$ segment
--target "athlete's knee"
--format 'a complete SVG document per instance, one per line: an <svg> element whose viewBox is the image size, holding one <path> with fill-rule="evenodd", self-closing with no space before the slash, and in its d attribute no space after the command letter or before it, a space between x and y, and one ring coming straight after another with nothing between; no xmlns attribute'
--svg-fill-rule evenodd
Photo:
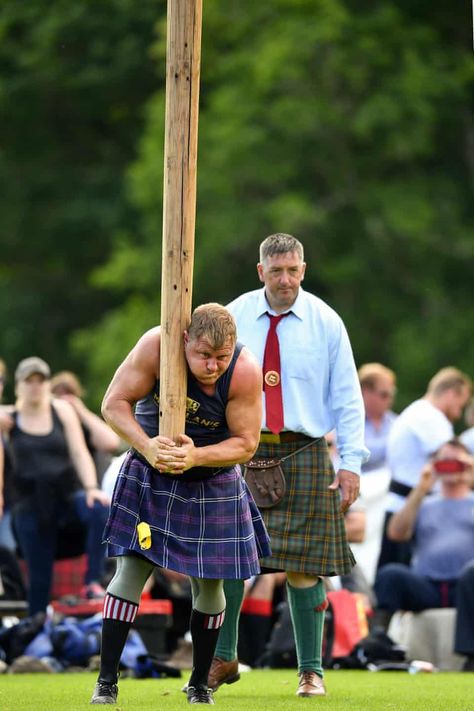
<svg viewBox="0 0 474 711"><path fill-rule="evenodd" d="M312 587L317 584L321 580L320 576L313 575L309 575L304 573L299 573L291 571L287 572L287 581L292 587L299 588L305 588Z"/></svg>

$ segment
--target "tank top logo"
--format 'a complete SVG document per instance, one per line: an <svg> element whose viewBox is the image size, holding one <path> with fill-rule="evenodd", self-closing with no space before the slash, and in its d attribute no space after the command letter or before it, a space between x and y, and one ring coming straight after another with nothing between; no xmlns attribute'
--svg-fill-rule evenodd
<svg viewBox="0 0 474 711"><path fill-rule="evenodd" d="M187 397L186 404L186 416L196 414L200 407L200 403L196 401L189 397ZM160 397L155 391L153 394L153 399L156 405L159 407Z"/></svg>
<svg viewBox="0 0 474 711"><path fill-rule="evenodd" d="M209 419L198 414L197 413L201 406L201 403L187 396L186 411L186 423L192 425L196 425L208 430L214 430L219 427L221 423L217 420Z"/></svg>
<svg viewBox="0 0 474 711"><path fill-rule="evenodd" d="M186 414L188 415L195 414L198 410L200 407L200 403L196 401L189 397L187 397L186 406Z"/></svg>

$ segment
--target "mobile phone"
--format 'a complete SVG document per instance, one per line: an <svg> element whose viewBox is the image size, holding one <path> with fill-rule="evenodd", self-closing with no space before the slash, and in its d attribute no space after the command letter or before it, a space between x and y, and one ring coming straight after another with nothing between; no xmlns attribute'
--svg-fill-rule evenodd
<svg viewBox="0 0 474 711"><path fill-rule="evenodd" d="M440 474L444 474L464 472L468 465L463 461L456 459L441 459L435 461L433 466L435 471Z"/></svg>

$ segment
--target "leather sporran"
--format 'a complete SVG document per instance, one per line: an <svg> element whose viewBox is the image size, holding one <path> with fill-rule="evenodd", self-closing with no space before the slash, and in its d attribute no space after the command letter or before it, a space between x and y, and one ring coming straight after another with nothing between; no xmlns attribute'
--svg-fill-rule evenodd
<svg viewBox="0 0 474 711"><path fill-rule="evenodd" d="M286 490L286 482L283 470L281 465L282 459L253 459L245 464L243 470L243 476L252 495L257 506L263 509L274 507L281 501L285 494Z"/></svg>

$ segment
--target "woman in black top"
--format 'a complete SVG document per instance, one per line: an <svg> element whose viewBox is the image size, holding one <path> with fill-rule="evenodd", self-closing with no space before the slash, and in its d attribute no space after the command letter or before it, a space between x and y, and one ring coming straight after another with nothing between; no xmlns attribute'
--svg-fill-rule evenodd
<svg viewBox="0 0 474 711"><path fill-rule="evenodd" d="M107 424L103 419L89 409L83 400L84 392L82 385L77 376L70 371L60 371L51 377L51 392L54 397L63 399L71 404L80 420L86 443L97 470L98 481L102 482L103 474L111 462L112 455L116 453L120 446L120 438Z"/></svg>
<svg viewBox="0 0 474 711"><path fill-rule="evenodd" d="M72 407L65 401L53 399L50 392L50 367L38 357L22 360L16 369L17 404L11 411L13 425L10 431L10 442L14 464L14 489L13 522L15 532L28 569L29 589L28 594L30 614L45 610L49 602L53 566L62 527L78 520L86 529L86 551L88 558L84 595L91 597L100 592L98 584L102 573L105 551L101 543L101 536L108 509L108 498L97 486L95 467L86 446L79 421Z"/></svg>

